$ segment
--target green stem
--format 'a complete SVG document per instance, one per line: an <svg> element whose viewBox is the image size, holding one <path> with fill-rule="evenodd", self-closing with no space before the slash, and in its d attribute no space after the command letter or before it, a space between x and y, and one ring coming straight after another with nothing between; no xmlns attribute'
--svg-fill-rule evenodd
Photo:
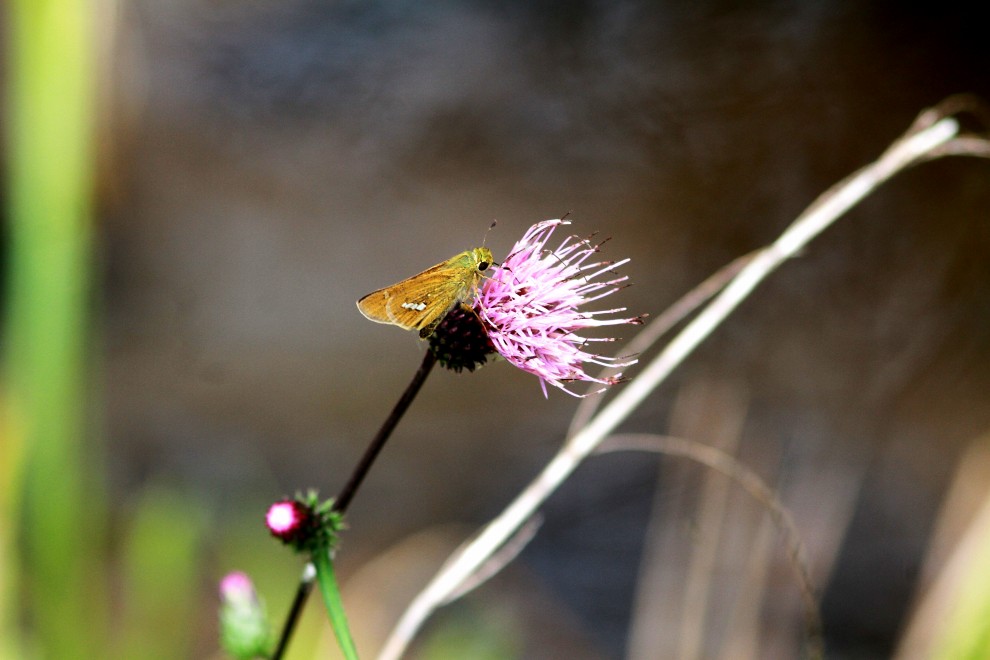
<svg viewBox="0 0 990 660"><path fill-rule="evenodd" d="M323 550L313 553L312 561L316 569L318 584L339 646L347 660L358 660L357 651L349 630L338 585L334 573L332 560L328 551Z"/></svg>

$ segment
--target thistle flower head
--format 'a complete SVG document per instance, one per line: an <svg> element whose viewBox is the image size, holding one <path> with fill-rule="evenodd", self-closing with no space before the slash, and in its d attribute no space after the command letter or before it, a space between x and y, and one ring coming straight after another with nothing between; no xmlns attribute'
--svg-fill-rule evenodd
<svg viewBox="0 0 990 660"><path fill-rule="evenodd" d="M577 334L585 329L614 325L643 323L640 317L608 317L623 312L625 307L586 312L582 308L617 291L628 278L616 276L613 269L630 261L608 262L595 259L602 245L569 235L555 250L546 249L546 245L556 228L570 223L562 219L544 221L533 225L513 248L512 252L480 288L475 306L496 351L515 366L539 377L545 396L547 383L578 397L565 386L572 381L592 381L607 386L620 381L621 374L603 378L592 377L584 369L589 364L611 367L623 367L636 363L635 359L604 357L589 350L589 343L614 340L606 338L586 338Z"/></svg>
<svg viewBox="0 0 990 660"><path fill-rule="evenodd" d="M455 306L444 318L435 331L429 338L429 345L441 366L459 373L464 370L471 372L487 363L489 357L497 352L488 336L486 327L479 319L477 312L468 304Z"/></svg>

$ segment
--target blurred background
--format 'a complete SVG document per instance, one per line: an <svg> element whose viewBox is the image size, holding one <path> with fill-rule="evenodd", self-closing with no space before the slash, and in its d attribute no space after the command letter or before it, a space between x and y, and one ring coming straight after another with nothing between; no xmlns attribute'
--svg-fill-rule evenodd
<svg viewBox="0 0 990 660"><path fill-rule="evenodd" d="M613 237L606 249L635 284L606 302L656 316L715 269L773 240L821 191L879 155L924 108L960 91L990 97L990 53L982 17L946 4L915 11L898 3L721 3L591 2L339 3L196 0L82 3L16 0L0 11L4 32L4 365L0 561L0 655L52 657L216 657L216 582L230 569L251 573L276 624L286 612L302 565L262 527L267 503L310 486L334 494L418 367L425 348L413 334L364 320L354 300L486 240L499 260L533 222L570 212L575 233ZM688 436L729 450L775 487L796 518L820 592L828 657L842 658L926 657L951 616L916 616L990 488L990 222L990 163L958 159L926 164L895 178L770 278L621 430ZM800 600L786 552L760 503L684 459L625 451L593 458L547 503L540 533L503 574L430 620L414 657L538 658L796 657L805 636ZM469 375L435 371L401 423L350 510L338 566L359 648L370 658L406 603L456 545L508 503L558 448L578 401L554 389L545 399L535 378L501 362ZM288 657L333 654L322 605L313 601ZM76 39L34 40L51 18Z"/></svg>

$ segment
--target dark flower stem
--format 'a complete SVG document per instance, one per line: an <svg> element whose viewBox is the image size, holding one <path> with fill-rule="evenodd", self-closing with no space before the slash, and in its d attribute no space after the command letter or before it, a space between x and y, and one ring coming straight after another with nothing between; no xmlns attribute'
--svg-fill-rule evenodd
<svg viewBox="0 0 990 660"><path fill-rule="evenodd" d="M400 420L418 393L436 362L436 357L432 350L428 349L420 366L414 377L382 426L365 451L361 459L354 469L348 481L334 500L333 511L344 514L377 457ZM298 586L295 598L283 626L277 647L272 656L272 660L281 660L313 586L313 571L306 571Z"/></svg>
<svg viewBox="0 0 990 660"><path fill-rule="evenodd" d="M274 660L281 659L287 647L303 608L313 588L315 576L315 572L307 567L299 584L292 604L287 616L276 648L271 657Z"/></svg>
<svg viewBox="0 0 990 660"><path fill-rule="evenodd" d="M414 377L373 440L370 443L360 461L353 471L349 480L334 501L333 510L341 514L345 513L356 492L397 424L416 396L436 362L436 357L432 350L428 349L420 366Z"/></svg>

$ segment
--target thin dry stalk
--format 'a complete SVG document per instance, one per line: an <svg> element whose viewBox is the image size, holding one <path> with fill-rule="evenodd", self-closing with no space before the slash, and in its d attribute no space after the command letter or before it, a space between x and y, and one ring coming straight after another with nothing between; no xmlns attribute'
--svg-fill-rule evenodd
<svg viewBox="0 0 990 660"><path fill-rule="evenodd" d="M599 452L629 450L658 452L668 456L677 456L693 460L725 475L742 488L766 509L771 520L783 539L789 562L797 581L805 611L808 640L808 656L813 657L822 657L821 628L821 619L814 587L810 574L805 549L796 526L789 512L770 487L755 473L732 456L719 449L688 439L652 434L621 434L612 436L602 443Z"/></svg>
<svg viewBox="0 0 990 660"><path fill-rule="evenodd" d="M459 599L480 586L489 579L500 572L507 565L515 559L536 535L542 524L542 516L534 515L496 552L468 579L455 591L450 594L448 602Z"/></svg>
<svg viewBox="0 0 990 660"><path fill-rule="evenodd" d="M723 544L720 538L724 525L730 485L723 475L709 471L702 473L702 485L696 485L697 471L681 463L675 466L665 465L663 469L663 489L656 488L650 521L647 528L636 586L635 602L627 653L630 658L678 657L685 660L702 654L713 588L713 578ZM738 445L746 414L746 400L739 386L702 380L689 382L677 395L671 418L672 435L689 437L727 453L734 452ZM685 547L683 525L669 523L671 519L684 520L690 518L690 552ZM689 497L691 492L701 492L701 498Z"/></svg>
<svg viewBox="0 0 990 660"><path fill-rule="evenodd" d="M729 496L729 485L721 475L709 472L704 475L696 520L696 545L688 563L687 581L683 597L679 658L693 660L702 657L712 582L718 560L718 551L722 544L723 523ZM695 396L696 417L701 418L699 432L703 432L710 442L699 446L712 447L730 458L737 450L746 415L746 403L737 388L708 386L700 397ZM713 420L708 413L713 410L719 411ZM701 437L694 432L686 437Z"/></svg>
<svg viewBox="0 0 990 660"><path fill-rule="evenodd" d="M771 568L775 527L771 518L763 517L761 522L757 527L750 546L745 568L741 573L739 589L732 608L722 645L716 656L727 660L753 659L763 657L760 653L760 642L759 637L762 605L767 591L768 576Z"/></svg>

